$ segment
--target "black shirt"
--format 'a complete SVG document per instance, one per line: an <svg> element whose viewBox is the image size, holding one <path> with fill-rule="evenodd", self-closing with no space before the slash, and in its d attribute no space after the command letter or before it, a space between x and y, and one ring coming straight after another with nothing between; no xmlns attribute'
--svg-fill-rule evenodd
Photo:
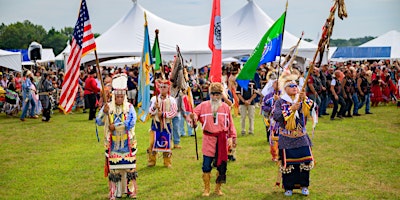
<svg viewBox="0 0 400 200"><path fill-rule="evenodd" d="M243 98L245 100L246 100L250 99L255 92L255 89L257 89L253 81L250 81L248 86L248 90L247 91L238 85L236 90L236 94L240 94ZM239 98L239 105L243 105L246 103L242 102ZM254 98L251 103L251 105L254 105L255 103Z"/></svg>

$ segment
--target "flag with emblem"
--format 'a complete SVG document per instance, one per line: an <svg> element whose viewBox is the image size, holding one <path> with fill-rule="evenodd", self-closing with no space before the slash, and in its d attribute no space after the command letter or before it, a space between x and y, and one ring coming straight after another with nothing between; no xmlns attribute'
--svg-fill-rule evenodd
<svg viewBox="0 0 400 200"><path fill-rule="evenodd" d="M64 114L66 114L70 112L74 104L76 96L78 89L78 80L80 72L80 66L81 58L92 51L96 49L95 39L93 34L91 24L89 18L89 13L87 7L86 1L82 0L79 12L78 19L75 25L71 45L71 49L70 53L68 57L65 77L63 82L62 87L59 104L59 108L63 110Z"/></svg>
<svg viewBox="0 0 400 200"><path fill-rule="evenodd" d="M258 66L264 63L270 62L275 60L276 56L280 55L282 42L283 40L284 25L286 14L286 10L281 16L270 28L265 34L260 41L250 57L245 64L236 79L237 83L244 89L247 90L249 81L254 78L255 73Z"/></svg>
<svg viewBox="0 0 400 200"><path fill-rule="evenodd" d="M150 79L150 75L152 68L153 61L151 53L151 49L149 35L148 30L146 12L144 15L145 19L144 30L144 39L142 56L139 71L138 84L139 82L138 89L138 118L143 122L147 121L150 104L150 83L151 83Z"/></svg>
<svg viewBox="0 0 400 200"><path fill-rule="evenodd" d="M212 13L210 25L209 38L209 44L208 42L209 47L212 52L212 59L209 77L210 77L211 82L221 82L222 74L222 64L221 37L221 23L220 4L220 0L213 0Z"/></svg>

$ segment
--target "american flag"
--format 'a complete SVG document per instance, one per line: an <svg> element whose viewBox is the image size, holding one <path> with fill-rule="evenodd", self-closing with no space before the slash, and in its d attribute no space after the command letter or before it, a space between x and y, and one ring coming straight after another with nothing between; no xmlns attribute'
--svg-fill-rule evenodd
<svg viewBox="0 0 400 200"><path fill-rule="evenodd" d="M62 86L59 108L63 110L65 114L70 112L73 106L78 89L78 82L80 67L81 58L90 52L96 49L96 45L95 43L94 36L91 30L91 24L89 19L89 15L86 2L85 0L82 0L80 9L78 19L75 25L71 46L71 50L68 58L66 74Z"/></svg>

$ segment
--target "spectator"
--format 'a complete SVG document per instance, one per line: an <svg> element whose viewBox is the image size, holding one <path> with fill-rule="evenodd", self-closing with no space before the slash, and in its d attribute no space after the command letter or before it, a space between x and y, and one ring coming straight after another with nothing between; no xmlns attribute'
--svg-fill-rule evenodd
<svg viewBox="0 0 400 200"><path fill-rule="evenodd" d="M239 110L241 117L241 134L243 137L246 133L246 128L245 124L246 118L247 116L249 119L249 127L248 131L249 135L253 135L254 133L254 125L255 105L255 98L257 97L256 88L253 80L252 79L249 83L248 88L247 90L243 89L239 84L237 87L236 93L239 99Z"/></svg>

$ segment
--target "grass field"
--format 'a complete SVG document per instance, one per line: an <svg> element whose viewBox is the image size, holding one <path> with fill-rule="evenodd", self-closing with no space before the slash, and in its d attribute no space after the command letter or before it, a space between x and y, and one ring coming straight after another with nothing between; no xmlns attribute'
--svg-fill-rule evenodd
<svg viewBox="0 0 400 200"><path fill-rule="evenodd" d="M23 123L17 118L6 117L4 113L0 113L0 199L105 199L108 192L107 179L103 177L103 168L104 160L103 141L97 142L94 121L87 121L88 115L77 112L66 116L56 112L49 123L43 123L38 119L28 119ZM321 118L313 138L313 151L317 166L311 171L310 197L303 197L299 191L294 191L293 199L400 199L400 110L394 106L383 106L370 110L375 114L332 121L327 117ZM138 199L290 199L284 197L281 189L274 187L278 167L272 162L261 116L256 113L255 136L238 136L237 161L228 163L227 182L222 189L226 196L220 197L213 195L207 198L201 197L203 187L201 165L201 131L197 131L200 155L200 161L196 160L194 137L181 137L182 149L173 150L173 169L167 169L162 166L162 158L158 157L157 167L146 168L149 123L137 123L136 130L139 150L138 155ZM235 118L236 128L240 134L239 118ZM212 173L212 188L213 190L216 169ZM102 139L103 127L99 127L100 138Z"/></svg>

